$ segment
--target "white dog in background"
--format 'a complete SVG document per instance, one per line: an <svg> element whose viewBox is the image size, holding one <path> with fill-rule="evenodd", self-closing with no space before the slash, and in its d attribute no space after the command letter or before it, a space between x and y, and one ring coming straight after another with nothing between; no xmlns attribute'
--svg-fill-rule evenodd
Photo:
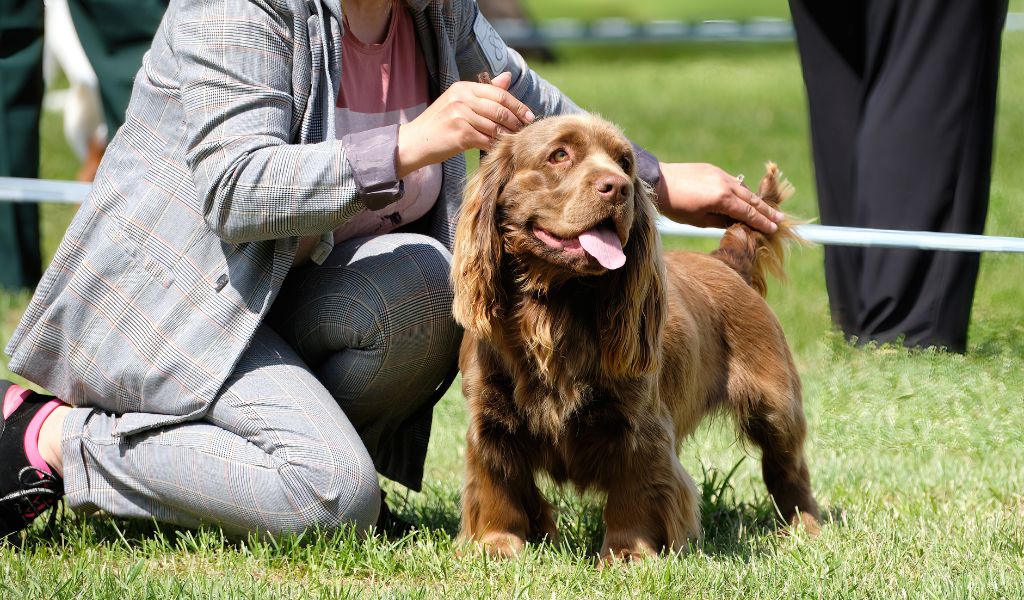
<svg viewBox="0 0 1024 600"><path fill-rule="evenodd" d="M81 181L91 181L106 145L108 133L102 109L98 79L84 51L74 26L66 0L45 0L44 76L48 89L59 68L65 75L71 88L51 93L47 95L47 109L64 112L64 131L67 142L83 164L77 178Z"/></svg>

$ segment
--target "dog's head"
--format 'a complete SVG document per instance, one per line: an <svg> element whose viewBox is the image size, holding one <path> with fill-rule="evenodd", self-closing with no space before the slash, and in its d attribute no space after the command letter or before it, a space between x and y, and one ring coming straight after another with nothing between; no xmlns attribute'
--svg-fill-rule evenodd
<svg viewBox="0 0 1024 600"><path fill-rule="evenodd" d="M578 115L540 119L516 134L502 136L466 188L456 236L453 275L455 290L454 312L457 320L474 334L489 339L496 323L504 316L506 293L502 288L501 266L507 254L523 272L516 273L519 283L542 288L579 277L601 277L601 288L613 291L604 299L609 330L601 332L606 345L619 344L625 355L614 360L631 364L618 370L647 372L655 364L653 349L640 347L658 343L663 297L663 268L659 259L659 240L654 221L656 212L649 187L636 176L635 156L630 143L615 126L596 116ZM637 342L646 334L654 334L654 338ZM639 331L635 328L654 327L655 331Z"/></svg>

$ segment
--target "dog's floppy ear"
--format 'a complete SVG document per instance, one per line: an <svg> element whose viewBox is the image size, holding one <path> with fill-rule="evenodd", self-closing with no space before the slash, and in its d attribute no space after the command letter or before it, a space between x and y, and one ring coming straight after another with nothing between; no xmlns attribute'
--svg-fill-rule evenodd
<svg viewBox="0 0 1024 600"><path fill-rule="evenodd" d="M614 272L605 290L606 311L601 333L602 368L608 375L616 377L635 377L654 372L658 367L666 300L664 263L661 259L661 243L655 220L657 212L652 199L653 192L641 179L634 178L635 221L624 250L628 259L622 268Z"/></svg>
<svg viewBox="0 0 1024 600"><path fill-rule="evenodd" d="M480 168L466 186L456 231L452 271L454 294L453 312L456 320L467 330L481 338L490 338L495 324L502 315L501 273L502 243L497 221L497 200L513 173L511 142L498 143L491 153L482 158Z"/></svg>

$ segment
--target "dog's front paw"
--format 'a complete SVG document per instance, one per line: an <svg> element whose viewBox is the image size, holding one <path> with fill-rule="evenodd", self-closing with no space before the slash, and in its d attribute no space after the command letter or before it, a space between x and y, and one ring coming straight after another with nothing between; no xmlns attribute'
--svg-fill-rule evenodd
<svg viewBox="0 0 1024 600"><path fill-rule="evenodd" d="M607 534L605 541L601 550L599 567L603 568L618 562L628 562L658 556L660 551L652 541L634 533L621 532L617 534Z"/></svg>
<svg viewBox="0 0 1024 600"><path fill-rule="evenodd" d="M783 534L787 535L794 530L801 530L807 535L812 538L816 538L820 535L821 525L814 515L800 512L792 516L789 523L789 526L782 530Z"/></svg>
<svg viewBox="0 0 1024 600"><path fill-rule="evenodd" d="M495 558L514 558L525 548L525 540L521 537L515 534L508 532L489 532L480 537L479 543L484 549L488 556Z"/></svg>

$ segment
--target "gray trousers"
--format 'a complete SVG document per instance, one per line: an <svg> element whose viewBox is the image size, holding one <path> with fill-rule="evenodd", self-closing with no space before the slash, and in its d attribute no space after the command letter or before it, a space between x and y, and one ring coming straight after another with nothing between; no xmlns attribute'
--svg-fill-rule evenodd
<svg viewBox="0 0 1024 600"><path fill-rule="evenodd" d="M456 359L461 332L451 315L450 254L437 240L417 234L390 234L340 243L323 266L300 267L290 274L273 308L204 419L122 439L112 435L120 416L88 408L74 408L65 422L63 442L66 499L71 509L85 513L101 510L117 516L150 519L188 526L212 523L233 534L276 534L300 532L313 527L330 529L347 522L363 529L375 523L379 509L378 472L418 489L430 426L431 402Z"/></svg>

